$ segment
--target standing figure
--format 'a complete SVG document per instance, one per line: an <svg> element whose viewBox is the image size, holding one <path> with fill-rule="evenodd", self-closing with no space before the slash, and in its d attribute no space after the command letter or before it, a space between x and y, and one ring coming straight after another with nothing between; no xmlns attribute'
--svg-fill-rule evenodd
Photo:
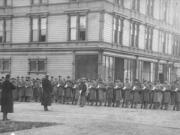
<svg viewBox="0 0 180 135"><path fill-rule="evenodd" d="M48 111L48 105L49 107L51 105L51 101L52 87L51 83L48 78L50 77L47 75L46 75L44 79L42 81L42 91L43 89L42 94L42 99L41 103L44 107L44 111Z"/></svg>
<svg viewBox="0 0 180 135"><path fill-rule="evenodd" d="M23 102L25 99L25 82L24 77L21 77L21 79L18 85L20 86L18 86L19 88L19 101Z"/></svg>
<svg viewBox="0 0 180 135"><path fill-rule="evenodd" d="M87 79L83 78L80 80L79 88L80 92L80 106L83 107L84 107L84 106L86 102L86 93L87 89L86 80Z"/></svg>
<svg viewBox="0 0 180 135"><path fill-rule="evenodd" d="M73 83L71 79L70 80L70 76L68 76L66 82L65 83L65 87L64 85L65 89L65 101L68 103L72 101L72 91Z"/></svg>
<svg viewBox="0 0 180 135"><path fill-rule="evenodd" d="M57 88L58 92L57 91L58 96L58 102L64 104L65 98L65 91L64 87L65 83L60 75L59 78L57 86L58 90Z"/></svg>
<svg viewBox="0 0 180 135"><path fill-rule="evenodd" d="M147 109L148 105L150 101L150 86L147 81L144 81L144 82L141 87L142 87L141 90L141 109Z"/></svg>
<svg viewBox="0 0 180 135"><path fill-rule="evenodd" d="M8 113L13 113L13 91L15 88L15 87L10 81L10 75L6 75L6 79L5 80L2 84L2 91L1 106L1 112L3 112L3 120L5 121L9 119L7 117Z"/></svg>
<svg viewBox="0 0 180 135"><path fill-rule="evenodd" d="M95 104L93 103L96 102L96 86L97 84L95 80L92 80L89 87L90 87L89 91L90 89L89 94L89 99L91 103L91 105Z"/></svg>
<svg viewBox="0 0 180 135"><path fill-rule="evenodd" d="M173 110L180 111L180 82L178 81L176 85L176 88L174 90L174 103L175 101L174 106Z"/></svg>
<svg viewBox="0 0 180 135"><path fill-rule="evenodd" d="M27 77L25 83L25 102L28 102L32 99L33 95L33 88L32 87L33 85L30 77Z"/></svg>
<svg viewBox="0 0 180 135"><path fill-rule="evenodd" d="M163 95L161 109L163 109L168 110L169 105L171 102L171 88L170 83L169 85L167 81L166 81L163 86L162 93Z"/></svg>
<svg viewBox="0 0 180 135"><path fill-rule="evenodd" d="M156 83L154 94L153 97L153 108L155 109L159 109L160 106L162 102L162 96L163 98L162 91L162 86L158 80Z"/></svg>
<svg viewBox="0 0 180 135"><path fill-rule="evenodd" d="M97 89L97 95L98 93L96 104L96 106L99 101L99 106L101 106L105 98L104 96L105 88L104 84L103 83L102 79L100 79L98 80Z"/></svg>
<svg viewBox="0 0 180 135"><path fill-rule="evenodd" d="M122 91L123 101L122 107L125 107L127 108L129 105L131 97L130 98L130 93L131 89L130 91L131 87L131 84L130 84L128 79L126 79L126 83L125 81L123 89ZM126 106L124 106L124 105L125 105Z"/></svg>
<svg viewBox="0 0 180 135"><path fill-rule="evenodd" d="M112 77L108 77L108 82L106 84L106 95L109 108L112 104L112 102L114 107L114 94L113 93L114 91L113 87L114 89L114 84L111 78Z"/></svg>
<svg viewBox="0 0 180 135"><path fill-rule="evenodd" d="M131 108L137 108L137 104L141 102L140 93L141 88L141 84L140 84L139 80L135 79L134 84L132 88L131 95L132 93L132 99Z"/></svg>
<svg viewBox="0 0 180 135"><path fill-rule="evenodd" d="M114 88L114 104L116 104L116 107L119 107L122 100L122 92L123 84L120 80L116 80Z"/></svg>

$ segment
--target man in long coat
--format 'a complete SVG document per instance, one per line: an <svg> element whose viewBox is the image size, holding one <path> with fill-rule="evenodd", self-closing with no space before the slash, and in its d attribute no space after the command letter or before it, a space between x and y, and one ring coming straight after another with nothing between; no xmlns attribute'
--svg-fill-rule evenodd
<svg viewBox="0 0 180 135"><path fill-rule="evenodd" d="M43 89L42 94L42 98L41 103L44 107L44 111L48 111L48 106L52 105L51 104L51 100L52 86L50 81L48 80L49 76L47 74L46 76L42 81L42 87Z"/></svg>
<svg viewBox="0 0 180 135"><path fill-rule="evenodd" d="M3 112L3 119L4 121L8 120L7 118L7 114L9 113L13 113L13 91L16 87L10 82L10 75L6 75L6 79L2 84L2 91L1 106L1 112Z"/></svg>

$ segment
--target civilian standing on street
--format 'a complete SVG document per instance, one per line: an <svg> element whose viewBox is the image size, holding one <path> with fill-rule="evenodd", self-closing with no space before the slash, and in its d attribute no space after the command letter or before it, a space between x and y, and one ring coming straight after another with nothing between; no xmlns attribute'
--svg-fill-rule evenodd
<svg viewBox="0 0 180 135"><path fill-rule="evenodd" d="M2 84L2 91L1 106L1 111L3 114L3 121L9 120L8 119L7 117L8 113L13 113L13 93L12 89L13 91L16 87L10 82L10 75L6 75L6 79L5 80Z"/></svg>
<svg viewBox="0 0 180 135"><path fill-rule="evenodd" d="M47 75L46 75L44 79L42 81L42 89L43 87L42 98L41 103L44 107L44 111L48 111L48 106L52 105L51 104L51 99L52 87L51 83L48 78L50 77Z"/></svg>

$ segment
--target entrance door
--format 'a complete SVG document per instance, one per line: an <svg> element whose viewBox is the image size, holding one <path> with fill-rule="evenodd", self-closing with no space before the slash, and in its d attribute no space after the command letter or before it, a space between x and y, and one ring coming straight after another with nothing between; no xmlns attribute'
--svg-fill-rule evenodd
<svg viewBox="0 0 180 135"><path fill-rule="evenodd" d="M119 80L123 81L124 79L124 59L120 58L115 58L115 78L113 79L118 80Z"/></svg>
<svg viewBox="0 0 180 135"><path fill-rule="evenodd" d="M98 55L76 55L75 58L75 78L78 79L84 77L88 78L89 79L97 79L98 75Z"/></svg>

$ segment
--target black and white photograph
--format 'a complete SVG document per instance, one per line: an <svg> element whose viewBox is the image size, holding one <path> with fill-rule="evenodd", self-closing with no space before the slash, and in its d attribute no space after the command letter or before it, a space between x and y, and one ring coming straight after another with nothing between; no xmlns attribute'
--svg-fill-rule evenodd
<svg viewBox="0 0 180 135"><path fill-rule="evenodd" d="M0 0L0 135L180 135L180 0Z"/></svg>

